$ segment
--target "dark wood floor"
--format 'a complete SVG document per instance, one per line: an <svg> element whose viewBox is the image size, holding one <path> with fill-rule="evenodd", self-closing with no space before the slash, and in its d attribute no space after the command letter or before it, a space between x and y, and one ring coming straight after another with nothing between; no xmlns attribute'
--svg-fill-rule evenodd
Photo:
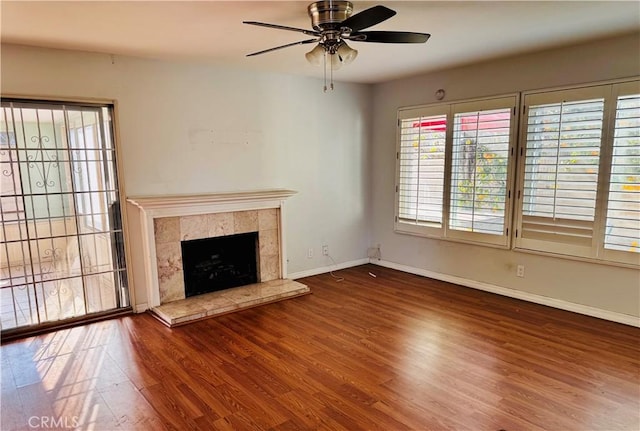
<svg viewBox="0 0 640 431"><path fill-rule="evenodd" d="M640 430L640 329L565 312L374 266L367 265L339 272L344 282L322 275L301 280L310 286L314 294L171 329L146 314L111 320L12 342L2 346L2 430L44 428L42 421L59 428L144 430L163 429L278 430L445 430Z"/></svg>

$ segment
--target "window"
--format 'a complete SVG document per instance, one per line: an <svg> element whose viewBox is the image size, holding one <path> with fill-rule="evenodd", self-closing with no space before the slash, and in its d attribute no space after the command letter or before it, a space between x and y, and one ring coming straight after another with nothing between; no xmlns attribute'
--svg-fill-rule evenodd
<svg viewBox="0 0 640 431"><path fill-rule="evenodd" d="M13 132L9 132L4 131L0 132L0 148L16 148L15 133Z"/></svg>
<svg viewBox="0 0 640 431"><path fill-rule="evenodd" d="M398 165L396 231L506 247L510 244L508 228L510 221L509 206L512 171L511 160L515 141L515 109L517 102L516 96L505 97L453 104L444 104L400 110L398 121L398 146L397 153Z"/></svg>
<svg viewBox="0 0 640 431"><path fill-rule="evenodd" d="M617 100L616 115L614 129L613 149L605 230L604 251L608 250L639 253L640 249L640 107L640 94L629 94L631 89L622 88Z"/></svg>
<svg viewBox="0 0 640 431"><path fill-rule="evenodd" d="M104 132L108 142L108 127L100 128L90 124L92 120L90 113L84 112L76 121L78 127L69 128L69 143L73 156L73 177L74 187L78 192L76 196L76 213L83 215L82 221L87 228L97 231L103 230L108 208L107 195L95 192L104 188L104 167L109 161L105 160L100 147L101 138L98 131Z"/></svg>
<svg viewBox="0 0 640 431"><path fill-rule="evenodd" d="M604 85L568 90L525 94L521 133L518 198L517 208L518 212L515 248L526 249L590 258L612 260L631 263L637 262L638 243L640 206L640 97L637 83Z"/></svg>
<svg viewBox="0 0 640 431"><path fill-rule="evenodd" d="M22 194L21 184L9 173L17 169L15 132L11 131L0 131L0 185L3 222L10 222L24 219L24 202L18 197ZM5 118L1 118L0 122L7 122ZM6 113L3 111L3 117Z"/></svg>
<svg viewBox="0 0 640 431"><path fill-rule="evenodd" d="M488 245L634 265L640 265L640 80L560 90L524 92L518 95L400 109L398 113L396 206L395 223L396 232ZM516 144L516 113L521 112L519 138ZM520 109L515 109L520 98L522 102Z"/></svg>
<svg viewBox="0 0 640 431"><path fill-rule="evenodd" d="M516 99L513 97L477 102L457 104L453 106L453 120L452 158L450 188L449 237L508 246L507 230L509 218L507 208L509 186L509 164L511 145L515 145L513 134L512 119L515 113Z"/></svg>
<svg viewBox="0 0 640 431"><path fill-rule="evenodd" d="M445 156L445 140L447 121L447 115L440 114L430 115L429 109L421 113L406 112L408 118L399 119L399 152L398 219L409 227L414 226L432 227L438 229L442 228L443 214Z"/></svg>

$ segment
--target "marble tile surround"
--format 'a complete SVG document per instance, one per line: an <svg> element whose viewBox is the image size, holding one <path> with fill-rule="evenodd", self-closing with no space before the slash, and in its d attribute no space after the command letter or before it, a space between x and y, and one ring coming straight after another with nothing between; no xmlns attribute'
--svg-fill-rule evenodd
<svg viewBox="0 0 640 431"><path fill-rule="evenodd" d="M154 230L160 298L160 304L185 299L184 278L181 251L181 241L223 236L251 232L258 232L259 252L259 269L258 280L263 283L281 278L279 232L279 210L275 208L266 209L159 218L154 219Z"/></svg>

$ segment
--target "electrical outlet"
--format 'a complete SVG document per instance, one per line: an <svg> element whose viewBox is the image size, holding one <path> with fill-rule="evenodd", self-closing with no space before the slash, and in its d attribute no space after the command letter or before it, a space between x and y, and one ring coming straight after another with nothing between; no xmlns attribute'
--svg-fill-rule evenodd
<svg viewBox="0 0 640 431"><path fill-rule="evenodd" d="M309 248L308 250L307 257L309 259L313 258L313 248Z"/></svg>
<svg viewBox="0 0 640 431"><path fill-rule="evenodd" d="M323 245L322 248L322 252L323 256L328 256L329 254L328 245Z"/></svg>
<svg viewBox="0 0 640 431"><path fill-rule="evenodd" d="M516 276L519 277L524 278L525 274L525 266L523 265L517 265Z"/></svg>

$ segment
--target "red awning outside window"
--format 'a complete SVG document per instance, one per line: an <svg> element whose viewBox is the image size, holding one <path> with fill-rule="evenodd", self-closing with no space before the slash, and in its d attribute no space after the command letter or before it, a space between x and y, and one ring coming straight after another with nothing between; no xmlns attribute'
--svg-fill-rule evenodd
<svg viewBox="0 0 640 431"><path fill-rule="evenodd" d="M510 119L510 111L491 114L482 114L478 116L474 114L467 115L461 118L462 125L461 130L466 131L491 129L508 128ZM412 125L413 128L421 128L426 131L437 132L442 132L446 131L446 120L436 120L434 121L427 120L420 122L414 122Z"/></svg>

